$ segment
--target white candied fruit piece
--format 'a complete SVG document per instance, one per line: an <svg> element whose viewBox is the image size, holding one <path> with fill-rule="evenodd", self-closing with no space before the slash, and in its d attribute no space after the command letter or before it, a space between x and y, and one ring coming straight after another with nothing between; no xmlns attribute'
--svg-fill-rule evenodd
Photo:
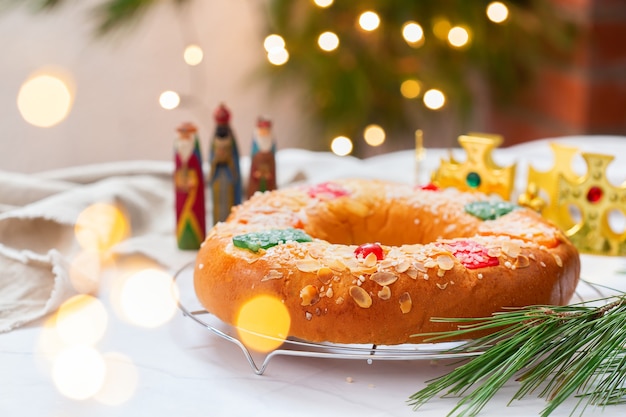
<svg viewBox="0 0 626 417"><path fill-rule="evenodd" d="M382 300L386 300L390 299L391 295L391 291L389 287L384 285L380 291L378 291L378 297Z"/></svg>
<svg viewBox="0 0 626 417"><path fill-rule="evenodd" d="M350 297L351 296L359 307L365 308L369 308L372 304L372 299L368 292L362 288L358 286L351 286L349 290Z"/></svg>
<svg viewBox="0 0 626 417"><path fill-rule="evenodd" d="M301 289L300 293L301 303L302 306L307 306L312 305L319 301L320 298L316 287L312 285L308 285Z"/></svg>
<svg viewBox="0 0 626 417"><path fill-rule="evenodd" d="M306 320L310 321L311 320L313 315L309 312L305 312L305 316Z"/></svg>
<svg viewBox="0 0 626 417"><path fill-rule="evenodd" d="M304 272L317 272L321 267L321 266L318 261L308 258L304 258L306 259L300 259L296 261L296 267L299 271Z"/></svg>
<svg viewBox="0 0 626 417"><path fill-rule="evenodd" d="M325 295L327 296L325 297L332 298L333 294L333 290L332 287L329 287L326 291Z"/></svg>
<svg viewBox="0 0 626 417"><path fill-rule="evenodd" d="M409 293L408 292L404 292L404 293L400 295L399 300L400 308L403 314L406 314L410 312L412 308L412 301Z"/></svg>
<svg viewBox="0 0 626 417"><path fill-rule="evenodd" d="M387 286L393 284L398 278L398 276L392 273L388 272L376 272L370 276L370 279L378 284L382 286Z"/></svg>

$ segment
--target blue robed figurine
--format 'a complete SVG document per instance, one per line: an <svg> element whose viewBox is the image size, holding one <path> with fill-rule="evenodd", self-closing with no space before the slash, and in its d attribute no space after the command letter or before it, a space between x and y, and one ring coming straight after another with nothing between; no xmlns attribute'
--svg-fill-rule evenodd
<svg viewBox="0 0 626 417"><path fill-rule="evenodd" d="M209 182L211 189L214 224L225 220L229 214L232 207L242 202L242 185L239 164L239 154L236 141L230 125L230 113L224 104L220 104L214 114L216 129L210 148L210 165Z"/></svg>

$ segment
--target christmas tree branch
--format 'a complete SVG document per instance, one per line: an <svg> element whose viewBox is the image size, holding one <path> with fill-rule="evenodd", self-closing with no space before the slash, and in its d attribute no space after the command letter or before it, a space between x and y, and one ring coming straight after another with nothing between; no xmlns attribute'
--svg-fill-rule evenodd
<svg viewBox="0 0 626 417"><path fill-rule="evenodd" d="M518 400L537 391L539 397L547 399L547 405L540 415L547 416L571 396L579 396L578 406L619 404L625 401L626 390L623 386L626 381L626 294L614 299L602 299L600 307L591 307L581 304L566 306L535 306L505 311L486 318L468 319L436 319L435 322L457 322L460 328L456 331L430 335L433 341L451 337L469 339L474 332L497 329L493 334L470 341L457 349L463 351L483 351L483 353L449 373L433 380L424 388L410 397L409 403L416 409L440 394L462 396L449 415L476 416L501 388L516 376L521 386L510 401Z"/></svg>

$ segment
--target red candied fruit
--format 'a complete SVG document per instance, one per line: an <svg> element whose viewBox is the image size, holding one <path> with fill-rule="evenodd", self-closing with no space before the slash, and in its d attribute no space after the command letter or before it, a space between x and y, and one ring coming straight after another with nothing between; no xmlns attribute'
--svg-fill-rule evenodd
<svg viewBox="0 0 626 417"><path fill-rule="evenodd" d="M364 258L368 256L370 253L374 253L378 261L384 259L384 253L382 248L379 244L375 243L367 243L361 245L356 248L354 252L356 257L360 257Z"/></svg>
<svg viewBox="0 0 626 417"><path fill-rule="evenodd" d="M461 241L447 242L445 245L451 249L455 257L468 269L476 269L499 265L499 261L497 257L493 257L489 255L487 249L483 246L473 241L467 240L459 240Z"/></svg>
<svg viewBox="0 0 626 417"><path fill-rule="evenodd" d="M346 189L335 183L329 182L325 182L310 187L308 190L308 195L312 198L329 199L336 198L348 195L349 193Z"/></svg>
<svg viewBox="0 0 626 417"><path fill-rule="evenodd" d="M440 188L436 185L432 183L427 183L429 184L419 186L419 189L426 190L434 191L438 191L439 189Z"/></svg>

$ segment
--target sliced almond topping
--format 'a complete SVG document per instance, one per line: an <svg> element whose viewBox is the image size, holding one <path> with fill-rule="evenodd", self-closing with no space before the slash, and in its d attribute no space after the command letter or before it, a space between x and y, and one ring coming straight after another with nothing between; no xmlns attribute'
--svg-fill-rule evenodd
<svg viewBox="0 0 626 417"><path fill-rule="evenodd" d="M409 269L407 269L406 273L410 278L415 279L417 278L418 274L418 270L411 266Z"/></svg>
<svg viewBox="0 0 626 417"><path fill-rule="evenodd" d="M312 285L308 285L301 289L300 293L301 303L302 306L307 306L312 305L319 301L320 298L316 287Z"/></svg>
<svg viewBox="0 0 626 417"><path fill-rule="evenodd" d="M530 262L528 257L524 255L518 255L515 264L516 268L525 268L529 266Z"/></svg>
<svg viewBox="0 0 626 417"><path fill-rule="evenodd" d="M448 284L448 282L447 282L444 284L436 283L437 287L442 290L446 289L446 288Z"/></svg>
<svg viewBox="0 0 626 417"><path fill-rule="evenodd" d="M328 261L328 267L335 271L339 271L340 272L345 270L346 269L346 265L338 258L334 258Z"/></svg>
<svg viewBox="0 0 626 417"><path fill-rule="evenodd" d="M401 261L395 268L398 273L402 273L407 271L411 265L409 260L405 259L406 260Z"/></svg>
<svg viewBox="0 0 626 417"><path fill-rule="evenodd" d="M366 267L371 267L375 266L378 261L376 254L372 252L373 253L369 253L364 259L364 262L363 262Z"/></svg>
<svg viewBox="0 0 626 417"><path fill-rule="evenodd" d="M320 281L324 284L328 284L332 279L334 275L333 271L330 268L326 267L321 267L317 272L317 276Z"/></svg>
<svg viewBox="0 0 626 417"><path fill-rule="evenodd" d="M563 264L562 260L558 254L553 254L553 256L557 265L562 268Z"/></svg>
<svg viewBox="0 0 626 417"><path fill-rule="evenodd" d="M362 288L358 286L352 286L349 290L350 295L354 300L357 304L359 306L363 308L369 308L372 304L372 299L368 292Z"/></svg>
<svg viewBox="0 0 626 417"><path fill-rule="evenodd" d="M445 271L453 269L454 265L454 260L451 255L446 254L442 254L437 256L436 260L438 265L440 269Z"/></svg>
<svg viewBox="0 0 626 417"><path fill-rule="evenodd" d="M508 256L512 258L516 258L520 254L521 248L519 244L515 242L509 241L505 241L502 245L502 252Z"/></svg>
<svg viewBox="0 0 626 417"><path fill-rule="evenodd" d="M388 300L391 296L391 291L389 287L384 285L380 291L378 291L378 297L382 300Z"/></svg>
<svg viewBox="0 0 626 417"><path fill-rule="evenodd" d="M299 271L304 272L314 272L318 271L321 267L321 266L318 261L315 260L310 258L306 258L304 259L298 259L296 262L296 267Z"/></svg>
<svg viewBox="0 0 626 417"><path fill-rule="evenodd" d="M412 301L409 293L408 292L404 292L404 293L400 295L399 301L400 305L400 308L403 314L409 313L411 311L412 307Z"/></svg>
<svg viewBox="0 0 626 417"><path fill-rule="evenodd" d="M279 279L283 277L283 273L281 271L273 270L275 269L270 269L267 273L261 280L262 281L266 281L275 279Z"/></svg>
<svg viewBox="0 0 626 417"><path fill-rule="evenodd" d="M371 280L377 283L382 286L387 286L395 282L398 278L398 276L389 272L374 272L370 277Z"/></svg>
<svg viewBox="0 0 626 417"><path fill-rule="evenodd" d="M329 287L326 291L326 297L331 298L332 298L333 294L333 290L332 287Z"/></svg>

